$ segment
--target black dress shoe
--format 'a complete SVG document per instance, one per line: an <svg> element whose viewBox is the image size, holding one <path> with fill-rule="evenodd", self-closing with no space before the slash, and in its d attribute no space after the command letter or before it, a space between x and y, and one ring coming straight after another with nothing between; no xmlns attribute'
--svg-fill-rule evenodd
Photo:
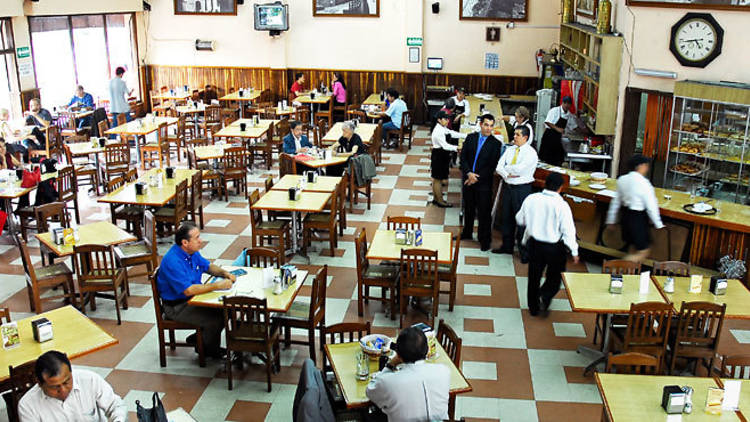
<svg viewBox="0 0 750 422"><path fill-rule="evenodd" d="M185 342L189 345L193 345L193 346L197 345L197 338L196 333L193 333L186 337Z"/></svg>
<svg viewBox="0 0 750 422"><path fill-rule="evenodd" d="M492 253L499 254L512 254L514 250L503 247L499 247L501 248L496 248L492 249Z"/></svg>
<svg viewBox="0 0 750 422"><path fill-rule="evenodd" d="M473 240L473 238L471 234L466 234L462 233L461 236L461 240Z"/></svg>
<svg viewBox="0 0 750 422"><path fill-rule="evenodd" d="M540 306L541 314L542 312L545 316L549 314L549 308L551 300L549 301L543 298L541 298L540 301Z"/></svg>
<svg viewBox="0 0 750 422"><path fill-rule="evenodd" d="M436 207L445 208L446 206L446 204L444 204L435 200L431 201L432 204L438 206Z"/></svg>
<svg viewBox="0 0 750 422"><path fill-rule="evenodd" d="M522 264L527 264L529 263L529 259L527 254L522 253L520 257L520 260Z"/></svg>
<svg viewBox="0 0 750 422"><path fill-rule="evenodd" d="M490 250L490 245L482 245L481 247L481 251L485 251Z"/></svg>
<svg viewBox="0 0 750 422"><path fill-rule="evenodd" d="M537 309L533 309L529 308L529 312L531 316L538 316L539 314L539 310Z"/></svg>

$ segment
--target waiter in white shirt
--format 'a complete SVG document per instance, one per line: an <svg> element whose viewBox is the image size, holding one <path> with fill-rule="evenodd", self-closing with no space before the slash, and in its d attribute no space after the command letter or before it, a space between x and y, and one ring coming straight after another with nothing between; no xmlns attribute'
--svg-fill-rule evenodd
<svg viewBox="0 0 750 422"><path fill-rule="evenodd" d="M636 154L628 160L628 165L631 170L628 174L619 177L617 181L617 192L610 205L607 216L606 224L611 226L617 222L619 209L623 208L620 220L623 240L635 250L624 258L631 261L641 262L649 255L651 242L649 220L657 230L665 227L660 217L659 209L653 186L645 176L649 173L650 160L642 155Z"/></svg>
<svg viewBox="0 0 750 422"><path fill-rule="evenodd" d="M465 88L456 88L454 96L449 98L444 104L443 111L446 111L450 117L448 128L453 129L461 128L460 127L462 117L468 119L471 111L470 104L465 97Z"/></svg>
<svg viewBox="0 0 750 422"><path fill-rule="evenodd" d="M538 161L537 153L529 143L530 132L528 128L523 125L515 129L513 144L507 148L497 164L496 171L503 179L502 194L502 233L503 243L501 247L493 249L492 253L513 254L514 245L517 240L522 262L526 263L528 259L525 248L520 241L524 231L523 227L517 227L515 217L527 196L531 194L534 175Z"/></svg>
<svg viewBox="0 0 750 422"><path fill-rule="evenodd" d="M572 99L569 95L562 98L562 104L549 110L545 122L546 128L543 134L539 148L539 156L542 161L551 165L558 166L562 164L566 157L566 153L562 144L562 136L569 120L573 120L573 115L569 111L572 104Z"/></svg>
<svg viewBox="0 0 750 422"><path fill-rule="evenodd" d="M575 263L579 262L575 228L571 210L569 206L560 194L563 184L563 177L558 173L552 172L546 178L544 191L528 196L516 216L517 223L525 228L522 242L527 246L529 257L527 299L529 311L532 316L538 315L540 311L546 313L552 298L559 292L562 274L565 270L568 247ZM546 267L546 282L540 287L540 280Z"/></svg>
<svg viewBox="0 0 750 422"><path fill-rule="evenodd" d="M451 207L453 205L443 200L442 189L443 184L447 184L449 173L451 157L451 153L458 151L458 146L448 142L448 137L457 138L465 138L467 134L462 134L449 129L447 127L450 117L444 110L439 110L436 117L437 123L431 134L432 151L431 160L431 172L433 192L433 204L442 208Z"/></svg>

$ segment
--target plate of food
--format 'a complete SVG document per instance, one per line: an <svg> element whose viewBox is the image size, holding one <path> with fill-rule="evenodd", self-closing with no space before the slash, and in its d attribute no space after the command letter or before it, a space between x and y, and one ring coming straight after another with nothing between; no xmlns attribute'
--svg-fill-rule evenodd
<svg viewBox="0 0 750 422"><path fill-rule="evenodd" d="M605 182L608 176L607 173L601 172L594 172L590 174L590 180L594 182L600 183L601 182Z"/></svg>
<svg viewBox="0 0 750 422"><path fill-rule="evenodd" d="M569 183L571 187L572 186L577 186L581 184L580 180L574 179L571 178Z"/></svg>
<svg viewBox="0 0 750 422"><path fill-rule="evenodd" d="M606 189L606 185L602 184L594 183L595 184L590 184L589 186L591 189L600 190Z"/></svg>
<svg viewBox="0 0 750 422"><path fill-rule="evenodd" d="M371 358L379 358L385 348L390 353L391 338L389 336L381 334L371 334L361 338L359 342L362 350L366 354Z"/></svg>
<svg viewBox="0 0 750 422"><path fill-rule="evenodd" d="M695 214L706 215L713 215L717 213L717 209L711 205L704 202L699 202L691 204L687 204L683 206L683 209L687 211Z"/></svg>
<svg viewBox="0 0 750 422"><path fill-rule="evenodd" d="M671 167L670 170L676 173L690 176L694 176L702 173L706 169L702 166L694 163L688 162L682 162L684 163L677 164Z"/></svg>

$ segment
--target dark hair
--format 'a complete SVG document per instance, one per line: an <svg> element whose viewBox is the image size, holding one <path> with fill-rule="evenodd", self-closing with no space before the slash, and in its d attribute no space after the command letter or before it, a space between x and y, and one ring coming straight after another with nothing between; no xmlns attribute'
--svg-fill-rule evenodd
<svg viewBox="0 0 750 422"><path fill-rule="evenodd" d="M639 165L643 164L648 164L650 163L650 159L640 154L634 154L628 161L628 167L632 172L632 170L636 170Z"/></svg>
<svg viewBox="0 0 750 422"><path fill-rule="evenodd" d="M445 118L449 118L449 114L442 110L439 110L436 115L436 120L439 120Z"/></svg>
<svg viewBox="0 0 750 422"><path fill-rule="evenodd" d="M52 377L59 374L63 364L67 365L68 369L71 370L71 363L64 353L54 350L50 350L38 357L35 366L35 374L39 385L44 384L44 376Z"/></svg>
<svg viewBox="0 0 750 422"><path fill-rule="evenodd" d="M573 101L571 96L564 96L562 99L562 103L572 104Z"/></svg>
<svg viewBox="0 0 750 422"><path fill-rule="evenodd" d="M527 138L527 140L530 136L530 130L527 125L523 125L515 128L515 131L520 131L521 135Z"/></svg>
<svg viewBox="0 0 750 422"><path fill-rule="evenodd" d="M399 92L394 88L388 88L386 91L387 95L388 95L396 99L400 98L399 97Z"/></svg>
<svg viewBox="0 0 750 422"><path fill-rule="evenodd" d="M289 124L290 130L292 130L301 125L302 124L300 121L296 120L292 120Z"/></svg>
<svg viewBox="0 0 750 422"><path fill-rule="evenodd" d="M343 79L341 72L335 71L337 72L333 72L334 76L336 76L337 80L337 82L341 83L342 87L346 90L346 85Z"/></svg>
<svg viewBox="0 0 750 422"><path fill-rule="evenodd" d="M456 93L461 93L465 94L466 93L465 88L461 87L457 87L455 90Z"/></svg>
<svg viewBox="0 0 750 422"><path fill-rule="evenodd" d="M118 67L117 67L115 72L117 76L122 76L126 71L124 67L120 66Z"/></svg>
<svg viewBox="0 0 750 422"><path fill-rule="evenodd" d="M482 114L480 122L482 122L482 123L486 120L488 120L494 123L495 121L495 119L493 115L489 113L487 113L483 115Z"/></svg>
<svg viewBox="0 0 750 422"><path fill-rule="evenodd" d="M396 351L405 363L412 363L423 359L427 356L428 348L427 338L422 330L416 327L408 327L399 333L396 343Z"/></svg>
<svg viewBox="0 0 750 422"><path fill-rule="evenodd" d="M187 221L182 223L175 233L175 245L181 246L183 240L190 240L190 232L197 227L193 222Z"/></svg>
<svg viewBox="0 0 750 422"><path fill-rule="evenodd" d="M304 76L305 75L301 72L297 72L296 74L295 72L295 81L299 80L300 78Z"/></svg>
<svg viewBox="0 0 750 422"><path fill-rule="evenodd" d="M545 184L545 189L552 191L556 191L562 186L564 182L563 178L561 174L556 172L552 172L546 177Z"/></svg>

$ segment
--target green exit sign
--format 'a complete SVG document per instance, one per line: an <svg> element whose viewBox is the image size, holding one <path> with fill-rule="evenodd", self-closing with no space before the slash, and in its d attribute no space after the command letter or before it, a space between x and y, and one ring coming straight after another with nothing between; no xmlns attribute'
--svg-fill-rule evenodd
<svg viewBox="0 0 750 422"><path fill-rule="evenodd" d="M17 58L25 58L30 57L30 48L28 47L18 47L17 50Z"/></svg>
<svg viewBox="0 0 750 422"><path fill-rule="evenodd" d="M423 42L423 38L419 37L407 37L407 46L422 46Z"/></svg>

